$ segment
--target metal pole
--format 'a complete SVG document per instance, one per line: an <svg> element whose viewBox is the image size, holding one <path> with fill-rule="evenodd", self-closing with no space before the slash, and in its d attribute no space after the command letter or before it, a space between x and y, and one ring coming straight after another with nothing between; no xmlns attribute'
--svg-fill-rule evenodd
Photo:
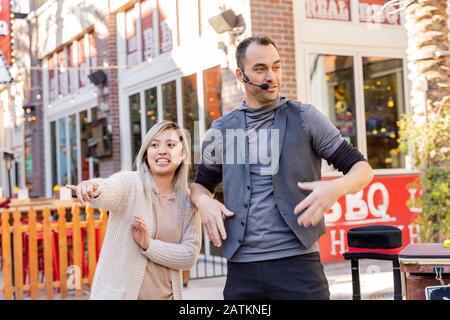
<svg viewBox="0 0 450 320"><path fill-rule="evenodd" d="M403 299L402 295L402 291L401 276L400 267L398 258L397 257L394 261L393 259L393 265L394 285L394 300L401 300Z"/></svg>
<svg viewBox="0 0 450 320"><path fill-rule="evenodd" d="M353 300L361 300L360 284L359 275L359 261L356 259L352 259L351 262L352 279L353 291Z"/></svg>
<svg viewBox="0 0 450 320"><path fill-rule="evenodd" d="M12 194L11 181L10 168L7 168L8 176L8 185L9 197L12 198Z"/></svg>

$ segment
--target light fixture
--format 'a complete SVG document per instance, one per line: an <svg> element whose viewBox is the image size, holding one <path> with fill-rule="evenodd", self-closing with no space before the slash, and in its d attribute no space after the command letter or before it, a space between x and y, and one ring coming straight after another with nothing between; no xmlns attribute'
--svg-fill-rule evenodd
<svg viewBox="0 0 450 320"><path fill-rule="evenodd" d="M88 77L91 81L93 84L97 85L106 83L107 79L107 77L106 73L102 70L98 70L88 75Z"/></svg>
<svg viewBox="0 0 450 320"><path fill-rule="evenodd" d="M215 31L219 34L226 32L230 32L234 35L239 35L243 33L245 29L245 23L242 14L236 15L232 9L228 9L223 11L219 14L208 19L209 24L212 26Z"/></svg>

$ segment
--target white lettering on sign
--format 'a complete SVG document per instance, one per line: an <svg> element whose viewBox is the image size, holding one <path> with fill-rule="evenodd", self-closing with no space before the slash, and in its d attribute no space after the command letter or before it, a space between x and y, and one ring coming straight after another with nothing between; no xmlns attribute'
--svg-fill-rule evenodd
<svg viewBox="0 0 450 320"><path fill-rule="evenodd" d="M345 220L348 221L363 220L367 218L368 216L368 208L366 204L362 198L363 196L363 191L360 191L354 194L346 195L345 200L347 211L346 210Z"/></svg>
<svg viewBox="0 0 450 320"><path fill-rule="evenodd" d="M356 193L345 195L345 205L346 209L345 214L345 221L361 221L369 218L369 214L376 218L384 218L388 217L389 195L388 190L384 184L379 182L375 182L368 188L367 197L367 202L363 199L364 191L362 190ZM339 202L335 202L325 215L325 221L327 224L336 223L342 218L343 211ZM381 195L381 204L375 204L375 198L378 191Z"/></svg>
<svg viewBox="0 0 450 320"><path fill-rule="evenodd" d="M413 188L409 188L408 191L410 195L411 205L409 208L410 212L420 212L422 211L421 208L417 207L415 207L416 196L415 196L418 190ZM422 190L421 189L420 194L422 194Z"/></svg>
<svg viewBox="0 0 450 320"><path fill-rule="evenodd" d="M332 212L327 212L326 216L325 214L325 219L326 223L334 223L338 221L342 216L342 209L338 202L335 202L331 208L329 210Z"/></svg>
<svg viewBox="0 0 450 320"><path fill-rule="evenodd" d="M410 243L413 243L420 242L420 225L416 224L412 224L408 225L410 241Z"/></svg>
<svg viewBox="0 0 450 320"><path fill-rule="evenodd" d="M393 11L397 9L394 7L389 7L384 10L382 5L379 4L361 3L359 5L359 16L360 22L374 23L379 24L385 24L400 25L400 17L399 13L393 13Z"/></svg>
<svg viewBox="0 0 450 320"><path fill-rule="evenodd" d="M0 21L0 35L3 36L7 36L9 35L9 31L8 24L6 21Z"/></svg>
<svg viewBox="0 0 450 320"><path fill-rule="evenodd" d="M376 217L384 217L387 215L387 211L389 202L389 194L387 189L382 183L376 182L378 183L374 183L369 187L368 196L368 200L369 212ZM376 191L380 191L382 196L383 201L384 202L376 207L374 203L374 199Z"/></svg>
<svg viewBox="0 0 450 320"><path fill-rule="evenodd" d="M345 230L340 228L339 233L339 239L336 238L336 230L330 230L331 246L331 255L336 256L338 252L336 251L336 247L339 247L339 254L341 254L342 255L345 251Z"/></svg>
<svg viewBox="0 0 450 320"><path fill-rule="evenodd" d="M306 16L307 18L322 19L337 20L350 21L350 11L348 5L348 1L342 0L305 0Z"/></svg>

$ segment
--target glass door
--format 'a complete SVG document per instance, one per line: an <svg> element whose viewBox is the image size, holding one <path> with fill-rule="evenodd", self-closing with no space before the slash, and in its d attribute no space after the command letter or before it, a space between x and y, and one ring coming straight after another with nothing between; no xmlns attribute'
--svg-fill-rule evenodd
<svg viewBox="0 0 450 320"><path fill-rule="evenodd" d="M400 169L405 168L405 155L400 152L398 140L398 128L397 123L402 114L406 112L405 99L403 58L397 58L362 54L356 52L352 54L336 54L316 52L307 52L307 102L312 104L327 116L336 126L346 140L361 151L374 169ZM335 171L332 167L328 166L324 160L323 165L324 171Z"/></svg>

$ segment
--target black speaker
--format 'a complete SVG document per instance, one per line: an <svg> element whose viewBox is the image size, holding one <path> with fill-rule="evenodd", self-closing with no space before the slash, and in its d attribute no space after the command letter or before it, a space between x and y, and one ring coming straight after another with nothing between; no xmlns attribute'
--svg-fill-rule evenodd
<svg viewBox="0 0 450 320"><path fill-rule="evenodd" d="M93 84L97 85L106 83L107 79L107 77L106 73L102 70L98 70L88 75L88 77Z"/></svg>

